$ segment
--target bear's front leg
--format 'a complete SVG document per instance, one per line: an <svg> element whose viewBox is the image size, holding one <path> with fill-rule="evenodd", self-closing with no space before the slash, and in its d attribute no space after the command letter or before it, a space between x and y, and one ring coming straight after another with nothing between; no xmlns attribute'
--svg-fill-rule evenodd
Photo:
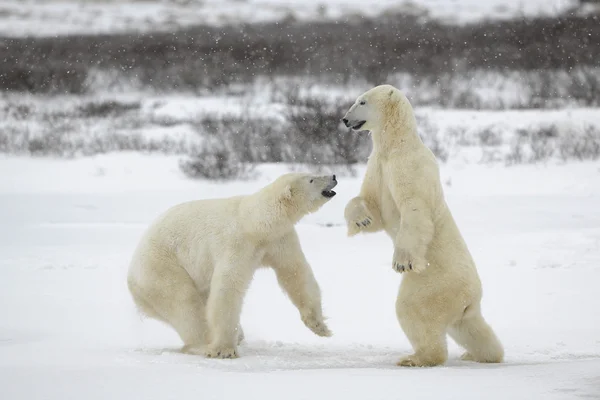
<svg viewBox="0 0 600 400"><path fill-rule="evenodd" d="M381 222L377 219L375 217L368 207L365 200L361 197L355 197L347 204L344 215L347 223L348 232L348 236L353 236L361 232L376 232L381 230Z"/></svg>
<svg viewBox="0 0 600 400"><path fill-rule="evenodd" d="M309 265L303 259L295 261L297 263L279 264L279 268L274 268L279 284L287 294L300 313L301 319L305 326L318 336L327 337L333 336L325 322L322 314L322 310L320 289L316 281Z"/></svg>
<svg viewBox="0 0 600 400"><path fill-rule="evenodd" d="M300 245L297 234L294 230L269 247L263 263L274 269L280 286L287 294L298 310L305 326L318 336L327 337L333 335L324 321L322 313L321 294L319 286L314 276L313 272L304 255Z"/></svg>
<svg viewBox="0 0 600 400"><path fill-rule="evenodd" d="M205 355L210 358L238 358L237 347L240 340L240 318L244 296L252 275L250 271L238 265L238 269L228 267L221 270L216 268L214 272L207 304L207 320L210 332L210 344L206 347Z"/></svg>
<svg viewBox="0 0 600 400"><path fill-rule="evenodd" d="M408 271L419 273L425 270L429 265L426 259L426 255L428 247L433 237L435 229L429 209L425 203L415 198L408 199L399 207L401 216L400 227L394 241L394 253L392 262L392 266L395 271L400 273Z"/></svg>

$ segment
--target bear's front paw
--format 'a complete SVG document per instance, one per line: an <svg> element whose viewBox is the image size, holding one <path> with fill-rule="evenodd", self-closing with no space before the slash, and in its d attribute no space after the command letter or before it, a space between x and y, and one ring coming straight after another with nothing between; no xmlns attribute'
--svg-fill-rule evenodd
<svg viewBox="0 0 600 400"><path fill-rule="evenodd" d="M314 333L319 336L324 337L328 337L332 336L332 333L327 326L325 322L321 319L317 318L313 316L302 316L302 320L306 327L307 327Z"/></svg>
<svg viewBox="0 0 600 400"><path fill-rule="evenodd" d="M353 198L348 204L345 210L345 218L347 223L348 229L348 235L351 236L355 235L373 224L373 218L369 212L364 202L361 198Z"/></svg>
<svg viewBox="0 0 600 400"><path fill-rule="evenodd" d="M354 220L348 222L348 236L353 236L361 232L372 224L372 218L368 216L364 216L364 218L361 218Z"/></svg>
<svg viewBox="0 0 600 400"><path fill-rule="evenodd" d="M429 265L423 258L413 256L410 251L402 248L396 247L394 252L392 266L394 271L401 273L408 271L412 271L416 273L419 273L425 270Z"/></svg>
<svg viewBox="0 0 600 400"><path fill-rule="evenodd" d="M205 351L205 356L209 358L232 359L238 358L237 350L233 347L216 346L210 345Z"/></svg>

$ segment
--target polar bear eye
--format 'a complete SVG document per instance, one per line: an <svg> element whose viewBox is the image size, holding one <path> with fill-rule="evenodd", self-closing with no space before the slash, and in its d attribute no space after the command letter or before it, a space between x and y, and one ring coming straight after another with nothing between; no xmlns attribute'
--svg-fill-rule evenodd
<svg viewBox="0 0 600 400"><path fill-rule="evenodd" d="M365 105L366 103L366 101L364 100L362 100L358 103L361 105Z"/></svg>
<svg viewBox="0 0 600 400"><path fill-rule="evenodd" d="M313 179L310 179L310 183L313 183Z"/></svg>

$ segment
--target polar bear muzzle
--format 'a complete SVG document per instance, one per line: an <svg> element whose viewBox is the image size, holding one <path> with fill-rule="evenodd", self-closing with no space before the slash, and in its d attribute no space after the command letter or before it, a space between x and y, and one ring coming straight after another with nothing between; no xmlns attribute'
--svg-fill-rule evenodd
<svg viewBox="0 0 600 400"><path fill-rule="evenodd" d="M333 175L331 183L327 185L327 186L321 193L324 197L328 198L332 198L333 197L337 194L336 192L332 190L337 184L338 183L336 179L335 175Z"/></svg>
<svg viewBox="0 0 600 400"><path fill-rule="evenodd" d="M344 117L343 121L346 126L346 127L350 127L353 130L360 130L360 129L366 122L366 120L349 120L345 118Z"/></svg>

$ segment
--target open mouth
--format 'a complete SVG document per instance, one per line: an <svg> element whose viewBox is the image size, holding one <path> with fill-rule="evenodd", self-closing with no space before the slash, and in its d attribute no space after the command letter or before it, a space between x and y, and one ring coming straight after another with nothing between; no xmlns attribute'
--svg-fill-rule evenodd
<svg viewBox="0 0 600 400"><path fill-rule="evenodd" d="M355 130L359 130L366 122L364 119L363 121L359 121L356 125L352 126L352 129Z"/></svg>
<svg viewBox="0 0 600 400"><path fill-rule="evenodd" d="M335 196L337 194L336 192L332 190L337 184L337 181L335 181L326 188L326 189L322 191L322 195L327 198L331 198Z"/></svg>

